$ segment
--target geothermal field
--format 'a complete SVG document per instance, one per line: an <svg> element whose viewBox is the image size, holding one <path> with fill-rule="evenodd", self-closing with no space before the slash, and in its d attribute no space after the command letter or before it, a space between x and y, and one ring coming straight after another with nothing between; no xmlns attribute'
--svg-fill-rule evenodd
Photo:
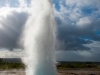
<svg viewBox="0 0 100 75"><path fill-rule="evenodd" d="M61 70L63 71L58 71L58 74L56 75L100 75L100 71L93 71L79 70ZM25 72L26 71L20 70L8 70L6 71L0 71L0 75L26 75Z"/></svg>
<svg viewBox="0 0 100 75"><path fill-rule="evenodd" d="M24 11L22 12L27 12L27 14L24 13L26 17L25 21L23 24L22 29L19 31L18 32L15 26L15 29L16 33L19 34L18 38L15 37L17 36L9 35L9 39L12 36L14 37L10 39L16 38L17 40L18 41L12 41L18 43L18 47L14 45L15 49L15 52L17 52L17 49L22 52L22 53L23 54L18 57L21 58L21 62L17 62L13 63L13 62L10 63L5 61L1 59L0 66L0 75L100 75L100 63L84 62L74 62L61 62L56 60L56 51L60 49L62 44L60 44L60 38L58 41L57 25L55 21L55 20L59 21L61 20L65 20L65 18L61 18L62 16L65 17L62 12L59 14L63 14L62 15L58 17L60 18L62 19L56 19L57 17L55 17L55 12L57 13L59 11L65 10L64 6L65 5L61 5L62 1L60 1L60 5L61 9L57 11L54 11L55 10L54 7L55 6L52 2L52 0L31 0L30 2L27 0L26 1L31 5L27 6L24 2L24 0L19 0L19 4L20 10L18 7L18 12L19 14L22 9ZM72 35L71 36L70 38L77 39L77 41L72 40L73 45L68 41L71 39L67 39L69 40L64 42L67 42L68 46L65 47L74 47L74 48L71 48L75 54L73 57L73 53L69 56L72 56L72 58L78 54L77 51L78 53L77 49L79 50L82 49L77 47L78 45L84 49L81 50L88 50L88 52L84 51L85 52L78 51L81 53L75 59L79 58L80 56L80 60L84 61L85 60L81 59L85 54L85 59L87 59L86 62L90 56L92 61L92 54L93 50L91 51L89 51L88 44L86 47L85 44L92 43L93 43L93 39L87 34L87 38L82 38L84 37L83 34L80 38L79 36L76 37ZM75 18L71 24L70 26L74 26L75 26L76 30L82 30L82 27L84 28L90 26L91 22L92 23L90 20L96 20L89 17L82 18L83 17L78 14L79 13L78 9L79 7L69 16ZM90 33L88 34L95 35L95 38L97 38L96 36L97 34L100 38L100 32L98 28L98 34L95 29L99 27L95 27L96 28L92 30L96 32L93 34ZM77 10L77 15L79 15L80 20L79 21L81 22L75 22L76 16L73 16L73 15ZM8 46L3 49L10 49L9 52L14 51L12 47L8 47ZM19 18L13 20L19 25L20 25L18 20L17 19ZM6 9L9 9L9 2L6 6ZM6 21L11 24L15 25L16 24L8 21L10 20ZM98 52L100 52L98 48L96 53L98 54L98 58L99 56ZM2 24L6 25L7 24L1 22L0 25L2 29L1 23ZM77 43L79 42L78 41L83 43L82 45ZM79 28L76 27L75 24L79 25ZM70 31L70 28L67 32L68 35ZM69 22L68 24L72 21L68 20L67 22ZM66 22L66 21L63 21L65 26ZM62 58L66 59L66 55ZM14 29L12 26L11 29L14 31ZM74 30L72 27L70 27L72 31L73 30ZM14 19L8 16L8 18L11 18L12 20ZM68 12L66 11L65 12L67 16L67 14ZM23 20L25 17L21 19L19 20ZM86 21L86 23L85 24L81 24L84 23L84 22ZM15 9L14 8L10 8L13 10ZM8 27L10 29L10 26L5 26ZM71 11L73 7L72 5L71 9ZM95 23L99 21L98 19ZM82 25L86 25L84 26L86 27L81 26ZM89 27L90 29L94 27ZM67 49L71 50L69 48L65 48ZM1 21L3 20L0 17ZM1 45L0 48L4 45ZM11 54L10 57L13 57ZM72 0L72 4L73 2L74 0ZM13 13L14 12L17 14L14 10ZM58 14L60 13L56 14L56 15L60 15ZM75 0L77 1L79 1L80 0ZM84 10L87 11L88 9ZM69 12L69 14L70 13L73 11ZM72 59L75 61L77 60ZM58 5L57 9L59 7ZM61 24L63 24L62 21ZM76 32L79 33L79 31ZM83 33L84 34L88 32ZM81 35L81 34L82 33L78 34ZM4 38L2 37L0 37L0 38ZM96 55L95 53L94 57ZM12 3L14 6L13 2ZM90 47L92 46L91 44ZM91 47L94 48L96 47ZM8 1L10 0L6 0ZM23 5L24 3L24 7ZM81 5L80 3L79 5ZM9 14L8 12L7 14ZM93 13L92 15L94 15ZM15 15L14 17L16 17ZM7 18L6 16L5 18ZM87 28L86 30L88 30ZM9 33L11 33L10 31ZM20 32L20 34L18 33ZM6 32L5 34L7 34ZM73 49L75 48L75 50ZM70 57L69 59L71 59ZM15 7L16 9L16 6ZM20 19L20 16L19 17ZM88 24L90 25L87 25ZM74 45L75 43L75 46ZM61 50L62 52L62 49Z"/></svg>
<svg viewBox="0 0 100 75"><path fill-rule="evenodd" d="M61 62L58 64L56 64L57 72L57 74L55 75L100 75L100 62ZM25 69L25 65L21 62L17 62L15 63L16 62L11 63L13 62L9 62L5 61L5 63L3 60L3 63L2 60L4 59L0 59L2 63L1 62L0 65L0 75L26 75ZM45 69L44 67L43 69Z"/></svg>

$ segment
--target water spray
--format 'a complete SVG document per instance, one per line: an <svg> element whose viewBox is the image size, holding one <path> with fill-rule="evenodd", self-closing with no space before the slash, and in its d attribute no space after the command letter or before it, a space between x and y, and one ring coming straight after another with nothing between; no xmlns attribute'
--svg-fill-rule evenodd
<svg viewBox="0 0 100 75"><path fill-rule="evenodd" d="M26 54L25 57L22 57L22 60L26 66L26 75L57 75L55 63L55 49L56 33L56 28L54 20L54 16L52 3L51 0L34 0L32 1L32 5L33 5L31 9L32 9L31 15L28 19L25 25L23 33L23 36L22 41L23 39L24 53Z"/></svg>

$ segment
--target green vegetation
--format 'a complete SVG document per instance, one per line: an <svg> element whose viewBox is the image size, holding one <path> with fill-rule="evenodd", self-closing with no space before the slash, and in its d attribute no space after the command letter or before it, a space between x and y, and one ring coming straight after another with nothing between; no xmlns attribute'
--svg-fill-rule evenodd
<svg viewBox="0 0 100 75"><path fill-rule="evenodd" d="M92 68L93 69L100 70L100 63L98 62L61 62L57 64L57 68L59 71L59 69L63 70L64 68L64 70L69 69L88 69L86 68L91 69ZM2 59L0 59L0 67L1 71L3 69L25 69L25 65L21 62L16 63L14 62L9 62L5 61Z"/></svg>
<svg viewBox="0 0 100 75"><path fill-rule="evenodd" d="M0 69L24 69L25 67L26 66L22 63L11 63L7 62L2 59L0 59Z"/></svg>
<svg viewBox="0 0 100 75"><path fill-rule="evenodd" d="M91 68L94 69L92 68L99 69L100 69L99 65L100 67L100 63L92 62L62 62L57 65L57 69L81 69L79 68L84 69L88 68L91 69Z"/></svg>

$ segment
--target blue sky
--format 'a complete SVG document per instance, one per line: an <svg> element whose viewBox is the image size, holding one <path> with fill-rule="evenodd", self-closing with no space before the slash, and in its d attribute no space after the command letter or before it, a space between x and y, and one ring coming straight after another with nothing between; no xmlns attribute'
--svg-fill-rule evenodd
<svg viewBox="0 0 100 75"><path fill-rule="evenodd" d="M57 60L65 60L72 61L79 59L78 61L100 61L98 57L100 57L100 46L99 48L100 42L100 0L53 0L54 12L55 16L55 20L57 27L57 37L60 42L61 43L59 43L61 47L56 49L58 50L57 54ZM0 40L0 46L1 52L4 48L5 49L12 51L19 48L18 43L18 39L21 34L23 25L24 25L27 20L28 16L29 16L30 0L2 0L0 3Z"/></svg>

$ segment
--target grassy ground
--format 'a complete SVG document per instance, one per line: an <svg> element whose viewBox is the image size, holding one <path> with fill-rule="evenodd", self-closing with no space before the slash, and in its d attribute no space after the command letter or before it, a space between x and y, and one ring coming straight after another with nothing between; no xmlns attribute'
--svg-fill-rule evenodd
<svg viewBox="0 0 100 75"><path fill-rule="evenodd" d="M4 70L5 69L24 69L25 67L26 66L22 63L13 63L9 62L11 63L5 61L2 59L0 59L0 69Z"/></svg>
<svg viewBox="0 0 100 75"><path fill-rule="evenodd" d="M100 70L100 63L92 62L65 62L63 63L62 61L61 63L57 65L57 69L60 70L78 70L82 69L89 70Z"/></svg>
<svg viewBox="0 0 100 75"><path fill-rule="evenodd" d="M96 70L100 71L100 63L92 62L61 62L56 65L58 70L78 70L82 69L85 70L83 69L88 70ZM7 69L5 70L10 69L25 69L25 65L24 64L20 62L21 63L11 63L7 62L2 59L0 59L0 69L3 70Z"/></svg>

